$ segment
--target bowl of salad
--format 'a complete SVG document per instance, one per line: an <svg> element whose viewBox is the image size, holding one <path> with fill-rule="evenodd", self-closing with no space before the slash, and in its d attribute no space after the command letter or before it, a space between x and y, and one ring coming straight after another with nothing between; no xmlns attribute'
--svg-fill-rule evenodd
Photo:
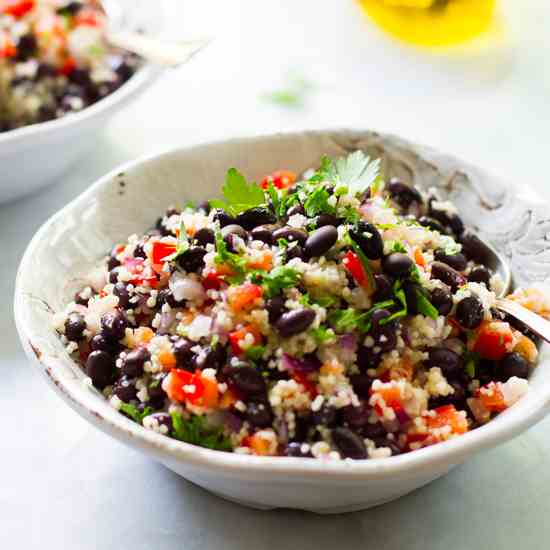
<svg viewBox="0 0 550 550"><path fill-rule="evenodd" d="M395 137L368 132L342 130L299 133L226 141L171 152L133 162L107 175L47 222L32 240L19 268L15 304L17 326L25 349L61 397L80 414L107 433L153 457L186 478L226 498L260 508L287 507L324 512L359 510L391 500L432 481L475 453L516 436L547 414L550 397L545 349L527 328L496 310L495 299L504 294L547 317L550 303L542 285L549 276L539 260L547 251L533 248L545 227L544 212L481 171L465 163ZM515 289L508 289L484 242L490 242L512 267Z"/></svg>
<svg viewBox="0 0 550 550"><path fill-rule="evenodd" d="M12 200L51 182L88 150L107 119L153 82L159 71L132 54L113 47L105 39L105 30L108 20L95 0L72 2L61 0L6 0L0 3L0 160L4 168L0 177L0 202ZM163 16L158 7L145 6L139 10L139 22L134 18L127 26L137 26L147 32L157 32L163 25Z"/></svg>

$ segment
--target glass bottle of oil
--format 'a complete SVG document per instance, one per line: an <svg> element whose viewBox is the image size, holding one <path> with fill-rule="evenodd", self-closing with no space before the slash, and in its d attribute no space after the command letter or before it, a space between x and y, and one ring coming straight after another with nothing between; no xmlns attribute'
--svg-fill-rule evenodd
<svg viewBox="0 0 550 550"><path fill-rule="evenodd" d="M358 0L364 10L376 24L393 36L405 42L420 46L433 48L460 45L480 36L489 34L494 31L495 8L496 0Z"/></svg>

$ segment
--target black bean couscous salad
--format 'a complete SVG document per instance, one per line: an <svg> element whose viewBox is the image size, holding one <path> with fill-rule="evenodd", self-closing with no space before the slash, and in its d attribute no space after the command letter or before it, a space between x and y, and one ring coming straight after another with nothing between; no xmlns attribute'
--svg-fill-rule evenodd
<svg viewBox="0 0 550 550"><path fill-rule="evenodd" d="M466 228L452 203L438 199L436 190L424 192L395 179L383 180L379 162L358 151L340 159L322 158L319 168L298 176L282 169L257 184L248 182L235 168L228 170L221 200L169 208L150 231L117 244L64 311L55 316L55 325L66 348L81 363L90 384L101 391L113 407L148 430L208 448L250 455L306 457L328 460L385 458L455 438L487 422L520 399L528 390L528 377L537 362L537 341L526 329L497 312L493 306L503 281L483 265L483 244ZM549 301L539 290L518 290L510 297L546 316L550 310Z"/></svg>
<svg viewBox="0 0 550 550"><path fill-rule="evenodd" d="M31 124L52 120L81 110L105 97L117 89L135 73L140 63L135 55L116 49L109 45L105 38L106 16L94 0L77 1L55 0L0 0L0 133Z"/></svg>

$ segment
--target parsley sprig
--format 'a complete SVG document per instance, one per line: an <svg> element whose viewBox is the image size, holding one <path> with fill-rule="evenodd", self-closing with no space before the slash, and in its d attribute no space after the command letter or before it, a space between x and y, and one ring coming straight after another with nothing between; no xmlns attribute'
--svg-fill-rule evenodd
<svg viewBox="0 0 550 550"><path fill-rule="evenodd" d="M301 278L301 275L298 271L287 266L277 266L271 272L257 271L253 273L251 278L254 283L263 285L264 293L267 297L272 297L278 295L283 289L295 287Z"/></svg>
<svg viewBox="0 0 550 550"><path fill-rule="evenodd" d="M126 403L122 402L119 410L127 416L132 419L137 423L142 424L143 419L154 412L151 407L144 407L143 411L139 411L137 407L130 403Z"/></svg>
<svg viewBox="0 0 550 550"><path fill-rule="evenodd" d="M221 208L234 217L243 212L252 208L264 205L266 202L264 191L254 182L247 184L245 177L235 168L230 168L227 173L225 182L222 189L225 200L215 199L210 201L210 206L214 208Z"/></svg>
<svg viewBox="0 0 550 550"><path fill-rule="evenodd" d="M207 417L203 416L193 415L188 419L184 419L180 412L171 412L173 428L172 436L181 441L215 450L230 451L232 448L229 438L225 435L222 427L209 425Z"/></svg>

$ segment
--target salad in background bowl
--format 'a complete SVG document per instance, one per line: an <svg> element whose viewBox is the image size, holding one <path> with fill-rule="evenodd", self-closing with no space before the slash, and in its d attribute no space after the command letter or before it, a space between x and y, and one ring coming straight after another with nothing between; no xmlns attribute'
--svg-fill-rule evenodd
<svg viewBox="0 0 550 550"><path fill-rule="evenodd" d="M0 160L4 168L0 180L0 203L17 198L53 181L72 163L92 145L97 133L107 119L152 82L161 70L146 64L130 53L111 47L104 38L104 30L107 20L95 1L68 2L64 0L6 0L0 4ZM156 32L164 26L162 11L157 5L155 9L140 7L142 20L139 26L148 32ZM34 157L36 162L28 162L29 157Z"/></svg>

